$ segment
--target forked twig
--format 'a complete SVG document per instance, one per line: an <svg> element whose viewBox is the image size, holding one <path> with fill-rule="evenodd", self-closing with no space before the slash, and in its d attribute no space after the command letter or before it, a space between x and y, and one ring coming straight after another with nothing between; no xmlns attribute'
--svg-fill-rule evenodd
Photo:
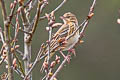
<svg viewBox="0 0 120 80"><path fill-rule="evenodd" d="M59 72L63 67L65 63L66 63L68 58L69 58L69 55L66 56L66 57L62 62L58 68L55 72L50 79L50 80L54 80L54 79Z"/></svg>
<svg viewBox="0 0 120 80"><path fill-rule="evenodd" d="M67 0L63 0L61 4L56 7L58 8L56 8L52 11L49 13L50 16L51 12L55 12L59 10L64 4L64 2L65 4ZM39 20L42 20L48 17L44 16L42 18L41 16Z"/></svg>

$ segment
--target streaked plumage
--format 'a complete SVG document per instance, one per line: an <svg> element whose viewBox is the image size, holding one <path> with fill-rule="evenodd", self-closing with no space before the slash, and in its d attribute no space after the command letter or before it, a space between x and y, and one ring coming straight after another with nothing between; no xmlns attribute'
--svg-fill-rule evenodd
<svg viewBox="0 0 120 80"><path fill-rule="evenodd" d="M74 35L70 38L67 40L66 39L76 30L78 26L78 22L76 16L70 12L67 13L65 13L62 17L61 15L61 19L62 19L64 23L52 37L51 41L50 42L50 53L51 57L55 52L55 51L62 50L60 51L65 51L73 48L75 45L79 40L80 35L79 34L79 30L74 34L76 35ZM48 49L49 51L48 45L47 43L44 47L43 51L41 52L44 53L40 56L47 54L48 54ZM42 68L42 72L44 68L42 66L41 70ZM47 59L48 58L45 58L45 62Z"/></svg>
<svg viewBox="0 0 120 80"><path fill-rule="evenodd" d="M78 42L79 38L79 30L77 31L75 35L66 41L66 38L70 36L77 28L78 27L78 23L77 19L74 14L71 13L71 12L67 12L69 13L66 13L61 17L64 23L58 30L55 34L54 33L53 40L51 42L51 47L54 47L52 46L54 43L55 42L59 43L59 40L63 38L63 40L64 38L66 43L58 47L57 50L62 50L63 51L68 50L72 48L73 48L74 45Z"/></svg>
<svg viewBox="0 0 120 80"><path fill-rule="evenodd" d="M67 13L66 13L60 18L62 19L64 23L52 37L50 44L50 52L54 52L59 50L64 51L68 50L74 47L77 42L78 42L79 38L80 34L79 36L79 30L75 33L76 34L69 39L67 41L66 38L70 36L77 28L78 26L78 22L76 16L70 12ZM44 50L44 54L47 54L48 52L48 45L46 45Z"/></svg>

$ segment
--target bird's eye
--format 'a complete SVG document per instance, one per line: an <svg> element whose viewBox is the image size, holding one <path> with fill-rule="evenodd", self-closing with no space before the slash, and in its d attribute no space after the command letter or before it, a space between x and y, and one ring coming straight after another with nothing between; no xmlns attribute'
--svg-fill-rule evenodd
<svg viewBox="0 0 120 80"><path fill-rule="evenodd" d="M70 16L66 16L66 18L70 18Z"/></svg>

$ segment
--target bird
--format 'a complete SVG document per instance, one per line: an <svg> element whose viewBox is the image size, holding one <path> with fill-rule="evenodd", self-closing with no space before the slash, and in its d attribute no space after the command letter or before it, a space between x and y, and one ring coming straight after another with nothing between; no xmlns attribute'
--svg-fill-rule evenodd
<svg viewBox="0 0 120 80"><path fill-rule="evenodd" d="M59 17L63 20L63 24L56 32L52 37L50 41L50 45L46 44L46 46L45 44L43 48L44 48L42 52L43 55L48 54L48 45L50 48L50 52L53 53L51 52L62 51L66 51L72 49L76 44L79 40L80 34L79 35L79 30L78 30L75 32L75 31L78 27L78 21L76 17L73 13L69 12L66 13L62 16ZM74 32L76 33L73 35L72 35Z"/></svg>
<svg viewBox="0 0 120 80"><path fill-rule="evenodd" d="M56 48L56 51L61 50L61 51L65 51L73 48L75 45L79 40L80 35L79 34L79 30L71 37L70 37L78 27L78 21L76 17L73 13L69 12L65 13L63 16L59 17L63 20L63 24L53 36L53 40L51 40L51 42L50 46L53 47L54 46L54 42L57 42L58 44L62 44Z"/></svg>
<svg viewBox="0 0 120 80"><path fill-rule="evenodd" d="M78 28L78 21L76 17L73 13L69 12L65 13L62 17L61 15L60 17L63 21L62 27L61 25L60 27L52 37L49 43L49 44L50 45L47 44L43 46L43 50L41 51L42 53L40 56L40 57L45 55L49 53L50 53L50 57L54 56L52 55L55 54L56 51L66 51L72 49L76 44L77 43L78 43L80 35L79 33L79 29L78 31L77 28ZM45 62L47 62L47 56L44 61ZM74 31L76 30L77 30L77 31L76 32ZM73 34L75 32L74 36ZM47 47L49 46L49 48Z"/></svg>

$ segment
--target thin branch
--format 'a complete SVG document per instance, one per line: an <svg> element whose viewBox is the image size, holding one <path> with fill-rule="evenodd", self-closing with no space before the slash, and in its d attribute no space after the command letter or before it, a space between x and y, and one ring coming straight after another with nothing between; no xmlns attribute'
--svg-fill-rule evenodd
<svg viewBox="0 0 120 80"><path fill-rule="evenodd" d="M25 73L23 69L22 64L15 52L14 50L13 53L13 54L17 61L22 75L25 76Z"/></svg>
<svg viewBox="0 0 120 80"><path fill-rule="evenodd" d="M41 7L44 3L43 1L39 2L41 1L38 2L37 12L35 18L34 24L33 25L32 32L30 33L34 34L35 31L38 23L39 18L41 13L40 9Z"/></svg>
<svg viewBox="0 0 120 80"><path fill-rule="evenodd" d="M27 40L27 42L30 42L32 40L32 36L33 36L36 30L38 23L40 15L41 14L43 9L46 5L46 2L42 1L38 1L38 5L36 14L31 24L32 25L32 29L31 34ZM31 29L31 27L28 28Z"/></svg>
<svg viewBox="0 0 120 80"><path fill-rule="evenodd" d="M38 53L37 52L37 56L34 62L33 63L32 67L29 69L29 71L25 77L24 80L26 79L35 67L40 60L44 58L48 55L48 51L46 54L42 54L44 53L44 47L43 49L44 44L42 44ZM56 43L55 45L57 46L53 47L54 48L50 50L50 54L53 50L54 51L56 50L54 49L58 48L59 44ZM54 52L53 53L53 54L50 55L54 55L54 53Z"/></svg>
<svg viewBox="0 0 120 80"><path fill-rule="evenodd" d="M3 19L6 20L7 20L7 15L6 11L5 4L4 0L0 0L0 3L2 11Z"/></svg>
<svg viewBox="0 0 120 80"><path fill-rule="evenodd" d="M62 62L58 68L55 72L50 79L50 80L54 80L54 79L56 76L60 71L63 67L65 63L66 63L68 58L69 58L69 55L66 56L66 57Z"/></svg>
<svg viewBox="0 0 120 80"><path fill-rule="evenodd" d="M19 31L20 31L29 35L31 35L31 33L24 30L20 27L19 26ZM15 26L13 23L12 23L10 24L14 27L12 27L14 30Z"/></svg>
<svg viewBox="0 0 120 80"><path fill-rule="evenodd" d="M29 5L29 7L26 12L27 14L28 15L29 15L35 5L36 5L38 0L34 0L34 2L31 0L28 1ZM26 5L27 6L26 4L28 4L26 3L24 6Z"/></svg>
<svg viewBox="0 0 120 80"><path fill-rule="evenodd" d="M1 40L3 44L5 43L3 35L2 28L0 26L0 34Z"/></svg>
<svg viewBox="0 0 120 80"><path fill-rule="evenodd" d="M0 51L0 56L2 56L3 51L5 47L5 44L3 44Z"/></svg>
<svg viewBox="0 0 120 80"><path fill-rule="evenodd" d="M67 0L63 0L63 1L58 7L53 10L53 12L55 12L59 10L64 4Z"/></svg>
<svg viewBox="0 0 120 80"><path fill-rule="evenodd" d="M48 61L49 63L50 53L50 45L52 34L52 27L49 27L49 29L50 29L48 33L49 37L48 48Z"/></svg>
<svg viewBox="0 0 120 80"><path fill-rule="evenodd" d="M30 74L35 67L36 65L39 61L40 60L47 56L47 54L41 57L41 55L39 54L43 53L43 51L41 47L38 53L39 55L38 54L35 60L32 65L32 66L29 70L28 72L24 78L24 80L26 80L26 79Z"/></svg>
<svg viewBox="0 0 120 80"><path fill-rule="evenodd" d="M26 8L32 1L33 0L29 0L24 4L24 8Z"/></svg>
<svg viewBox="0 0 120 80"><path fill-rule="evenodd" d="M23 58L24 53L23 55L23 51L22 53L21 51L17 49L16 52L19 53Z"/></svg>
<svg viewBox="0 0 120 80"><path fill-rule="evenodd" d="M0 65L2 65L2 64L6 58L7 57L3 57L1 61L0 59Z"/></svg>
<svg viewBox="0 0 120 80"><path fill-rule="evenodd" d="M14 3L13 8L12 8L10 13L8 17L8 23L10 24L13 18L16 6L16 3Z"/></svg>
<svg viewBox="0 0 120 80"><path fill-rule="evenodd" d="M22 73L18 68L13 70L23 79L24 77L22 74Z"/></svg>
<svg viewBox="0 0 120 80"><path fill-rule="evenodd" d="M50 15L51 13L52 12L56 12L65 4L67 0L63 0L61 4L59 5L53 10L47 15ZM48 17L44 16L42 18L41 16L39 20L42 20Z"/></svg>
<svg viewBox="0 0 120 80"><path fill-rule="evenodd" d="M14 37L12 42L13 46L13 48L15 48L17 36L18 36L19 28L20 27L19 24L18 19L18 15L16 15L16 23L14 29L15 27L15 32Z"/></svg>

